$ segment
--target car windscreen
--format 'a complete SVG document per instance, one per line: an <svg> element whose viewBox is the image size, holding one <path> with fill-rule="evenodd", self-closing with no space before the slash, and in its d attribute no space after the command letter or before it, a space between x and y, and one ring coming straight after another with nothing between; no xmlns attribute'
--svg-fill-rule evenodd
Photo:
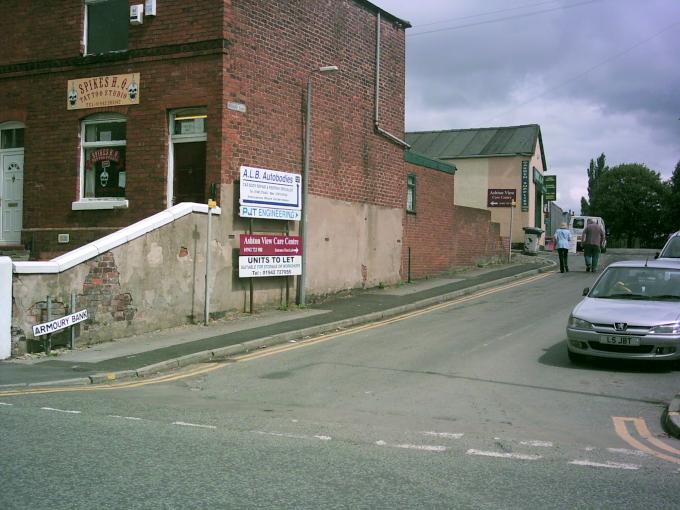
<svg viewBox="0 0 680 510"><path fill-rule="evenodd" d="M668 258L680 258L680 236L676 235L670 239L662 251L659 257Z"/></svg>
<svg viewBox="0 0 680 510"><path fill-rule="evenodd" d="M680 269L651 267L609 267L591 290L588 297L606 299L655 300L664 301L680 301Z"/></svg>
<svg viewBox="0 0 680 510"><path fill-rule="evenodd" d="M584 218L574 218L572 221L572 228L575 229L582 229L584 228L585 220Z"/></svg>

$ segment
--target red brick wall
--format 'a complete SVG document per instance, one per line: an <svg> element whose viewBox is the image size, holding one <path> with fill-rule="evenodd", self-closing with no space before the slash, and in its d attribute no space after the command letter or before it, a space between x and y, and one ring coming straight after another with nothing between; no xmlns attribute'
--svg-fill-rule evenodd
<svg viewBox="0 0 680 510"><path fill-rule="evenodd" d="M309 188L310 193L335 199L403 208L404 198L401 188L394 185L403 175L402 148L375 133L373 128L376 25L376 14L354 0L292 0L285 2L264 2L257 0L232 0L232 6L238 32L234 60L226 66L225 73L236 72L241 92L225 88L226 100L232 97L245 103L249 112L230 127L241 134L231 133L240 142L233 148L232 175L236 180L239 166L244 164L301 173L303 158L302 148L305 93L310 71L324 65L337 65L340 71L328 75L316 73L312 76L312 137ZM403 139L404 131L404 30L383 17L381 28L381 121L384 129ZM227 125L234 117L231 112L225 112Z"/></svg>
<svg viewBox="0 0 680 510"><path fill-rule="evenodd" d="M414 279L440 274L453 268L473 265L482 260L500 257L504 253L499 224L491 222L489 210L458 206L454 206L454 175L439 171L410 164L405 165L406 174L414 173L416 177L416 214L405 212L402 266L402 279L408 279L409 249L410 247L410 276ZM402 193L406 195L406 177L403 177Z"/></svg>
<svg viewBox="0 0 680 510"><path fill-rule="evenodd" d="M50 13L69 13L63 16L45 15L46 1L23 0L0 3L0 28L4 35L0 56L0 122L17 120L26 123L24 165L24 213L22 241L34 248L34 258L46 258L86 243L166 208L168 136L168 109L201 106L208 108L208 148L206 182L219 182L222 162L220 151L222 104L222 64L225 42L219 41L222 36L223 1L215 0L188 3L180 0L168 0L158 5L158 16L145 18L143 26L129 26L128 54L84 58L80 55L83 30L82 2L50 1ZM70 204L79 197L80 122L83 118L104 111L116 112L127 116L127 174L126 198L130 201L129 209L113 210L73 211ZM72 78L140 72L140 104L123 107L101 108L67 111L65 101L67 81ZM67 246L56 243L58 232L70 233L71 241ZM6 17L15 7L21 15Z"/></svg>
<svg viewBox="0 0 680 510"><path fill-rule="evenodd" d="M80 54L84 35L84 0L1 0L0 5L0 31L4 41L0 48L0 65L73 58ZM157 1L157 16L144 18L144 24L128 27L128 46L130 50L176 44L181 44L222 38L223 9L228 0L203 0L197 1L175 0ZM130 5L144 3L144 0L129 0Z"/></svg>
<svg viewBox="0 0 680 510"><path fill-rule="evenodd" d="M410 247L410 274L413 279L444 272L452 267L452 235L453 231L454 175L408 163L406 167L406 174L416 174L416 214L405 212L403 250L402 279L408 279L408 260ZM402 177L401 193L406 196L406 177Z"/></svg>
<svg viewBox="0 0 680 510"><path fill-rule="evenodd" d="M502 240L500 236L500 225L490 221L491 214L489 210L458 206L453 206L453 227L455 234L452 247L453 255L452 266L464 266L473 265L482 259L502 256Z"/></svg>

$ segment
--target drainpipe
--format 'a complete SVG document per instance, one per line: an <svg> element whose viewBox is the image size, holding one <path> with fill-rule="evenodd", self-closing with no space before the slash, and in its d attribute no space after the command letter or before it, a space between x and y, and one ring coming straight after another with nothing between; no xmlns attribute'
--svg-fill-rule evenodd
<svg viewBox="0 0 680 510"><path fill-rule="evenodd" d="M376 53L375 76L375 94L374 125L376 132L391 141L400 145L406 149L411 149L410 145L404 141L380 127L379 109L380 101L380 68L381 26L381 15L379 11L377 14L376 33Z"/></svg>

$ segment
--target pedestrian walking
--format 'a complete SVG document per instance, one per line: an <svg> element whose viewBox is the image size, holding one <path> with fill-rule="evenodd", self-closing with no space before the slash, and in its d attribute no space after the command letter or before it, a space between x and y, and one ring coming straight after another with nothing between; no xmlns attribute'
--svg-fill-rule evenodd
<svg viewBox="0 0 680 510"><path fill-rule="evenodd" d="M556 231L554 236L558 254L561 273L569 272L568 259L568 253L572 239L571 232L567 227L567 223L561 223L560 228Z"/></svg>
<svg viewBox="0 0 680 510"><path fill-rule="evenodd" d="M585 261L586 269L587 272L597 272L599 259L601 248L605 241L605 233L600 225L594 219L590 218L587 221L587 225L583 232L583 238L582 243Z"/></svg>

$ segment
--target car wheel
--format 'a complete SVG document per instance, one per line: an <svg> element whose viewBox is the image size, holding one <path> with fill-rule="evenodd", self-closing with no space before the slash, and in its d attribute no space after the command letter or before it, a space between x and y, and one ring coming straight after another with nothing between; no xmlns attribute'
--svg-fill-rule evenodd
<svg viewBox="0 0 680 510"><path fill-rule="evenodd" d="M568 353L568 357L571 363L577 364L582 363L585 361L586 357L585 355L573 352L569 350L566 352Z"/></svg>

